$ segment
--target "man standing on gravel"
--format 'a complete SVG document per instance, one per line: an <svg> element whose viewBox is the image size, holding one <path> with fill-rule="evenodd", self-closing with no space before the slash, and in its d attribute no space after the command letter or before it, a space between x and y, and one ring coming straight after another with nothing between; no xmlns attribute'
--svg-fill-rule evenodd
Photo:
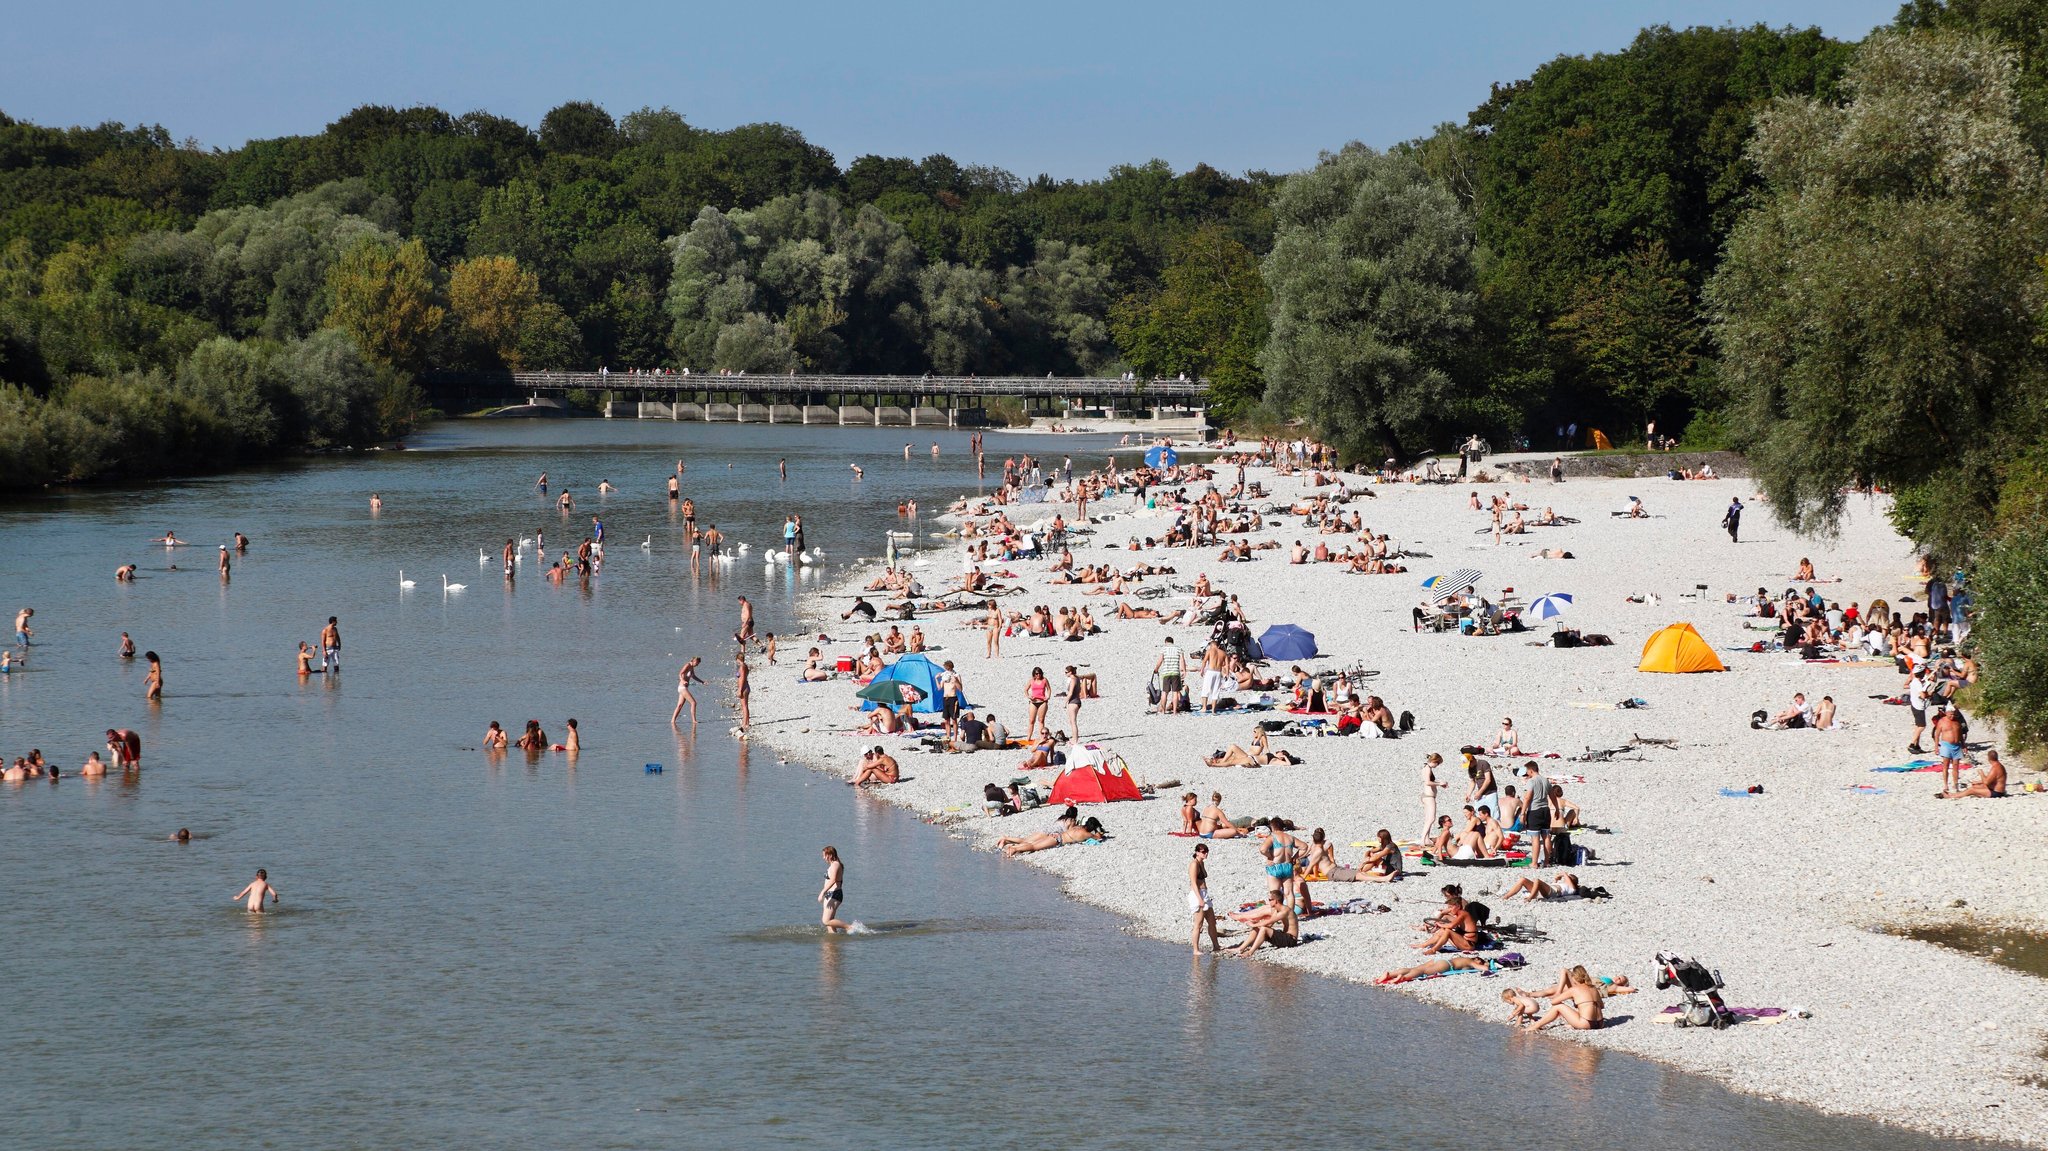
<svg viewBox="0 0 2048 1151"><path fill-rule="evenodd" d="M1739 525L1743 507L1739 497L1734 497L1729 507L1725 513L1722 525L1727 531L1732 542L1738 542Z"/></svg>

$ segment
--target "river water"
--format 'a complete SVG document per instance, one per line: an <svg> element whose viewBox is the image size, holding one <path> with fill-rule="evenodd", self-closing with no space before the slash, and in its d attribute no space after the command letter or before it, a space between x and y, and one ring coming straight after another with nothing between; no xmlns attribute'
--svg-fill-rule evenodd
<svg viewBox="0 0 2048 1151"><path fill-rule="evenodd" d="M793 1147L1155 1147L1251 1138L1268 1146L1396 1147L1923 1148L1939 1142L1730 1093L1704 1080L1264 964L1212 959L1123 934L1110 916L1066 902L1046 875L965 847L922 821L726 735L734 595L755 599L762 630L783 631L797 590L822 579L754 561L795 509L831 565L878 551L898 498L940 499L975 486L964 433L919 433L908 463L899 430L565 421L438 424L400 451L211 479L31 498L0 505L0 606L37 608L28 667L0 679L0 750L77 765L109 726L135 728L146 742L140 775L0 787L0 938L10 976L0 991L0 1146L28 1148L245 1147L710 1147L765 1139ZM529 560L510 586L476 552L542 530L552 551L579 539L593 509L606 518L610 561L588 584L549 585ZM756 545L747 562L693 576L662 486L680 453L701 519ZM584 754L489 757L476 750L487 721L539 720L557 740L568 715L580 720ZM828 941L813 927L824 843L849 860L847 914L881 930ZM707 655L706 717L694 739L669 730L676 666L691 653ZM331 614L341 619L344 671L299 681L293 654ZM142 667L115 658L121 630L165 658L165 700L145 705ZM261 866L284 895L277 912L253 917L229 901ZM1088 450L1092 462L1109 441L990 436L990 452ZM214 547L240 529L255 541L223 586ZM580 504L564 517L532 487L543 469ZM149 545L169 529L194 547Z"/></svg>

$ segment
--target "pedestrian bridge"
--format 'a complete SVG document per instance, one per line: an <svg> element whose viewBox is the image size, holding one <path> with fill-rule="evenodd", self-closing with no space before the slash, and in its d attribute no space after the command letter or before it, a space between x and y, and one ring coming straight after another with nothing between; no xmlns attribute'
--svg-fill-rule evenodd
<svg viewBox="0 0 2048 1151"><path fill-rule="evenodd" d="M520 372L498 377L539 404L543 398L578 390L597 397L606 417L699 421L898 426L972 426L986 422L986 401L993 396L1021 399L1029 417L1081 421L1112 418L1161 421L1182 432L1188 424L1202 425L1209 387L1206 380L1129 380L1118 378L1035 377L692 374L664 372Z"/></svg>

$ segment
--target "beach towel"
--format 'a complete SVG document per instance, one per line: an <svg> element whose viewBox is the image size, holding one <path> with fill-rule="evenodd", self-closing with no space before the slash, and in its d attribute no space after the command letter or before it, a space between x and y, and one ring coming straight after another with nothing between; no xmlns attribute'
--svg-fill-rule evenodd
<svg viewBox="0 0 2048 1151"><path fill-rule="evenodd" d="M1888 794L1887 789L1876 787L1872 785L1848 785L1843 789L1865 795L1879 795Z"/></svg>
<svg viewBox="0 0 2048 1151"><path fill-rule="evenodd" d="M1724 797L1745 798L1760 796L1762 792L1752 792L1728 787L1719 788L1719 795Z"/></svg>
<svg viewBox="0 0 2048 1151"><path fill-rule="evenodd" d="M1882 766L1870 769L1874 772L1885 773L1912 773L1941 771L1941 766L1938 760L1922 758L1900 764Z"/></svg>

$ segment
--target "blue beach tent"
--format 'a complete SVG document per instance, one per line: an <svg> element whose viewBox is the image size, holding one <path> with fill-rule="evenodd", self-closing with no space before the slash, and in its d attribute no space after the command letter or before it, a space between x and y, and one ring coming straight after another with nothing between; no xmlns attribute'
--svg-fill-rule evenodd
<svg viewBox="0 0 2048 1151"><path fill-rule="evenodd" d="M1173 447L1165 445L1158 445L1148 449L1144 455L1146 466L1154 468L1170 468L1178 465L1178 453Z"/></svg>
<svg viewBox="0 0 2048 1151"><path fill-rule="evenodd" d="M877 674L873 682L900 681L912 684L924 693L924 698L911 705L913 713L938 714L943 710L937 681L943 671L942 667L922 654L912 653L900 657ZM862 711L872 710L877 706L872 700L862 704ZM963 698L960 704L963 710L974 707L972 703Z"/></svg>

